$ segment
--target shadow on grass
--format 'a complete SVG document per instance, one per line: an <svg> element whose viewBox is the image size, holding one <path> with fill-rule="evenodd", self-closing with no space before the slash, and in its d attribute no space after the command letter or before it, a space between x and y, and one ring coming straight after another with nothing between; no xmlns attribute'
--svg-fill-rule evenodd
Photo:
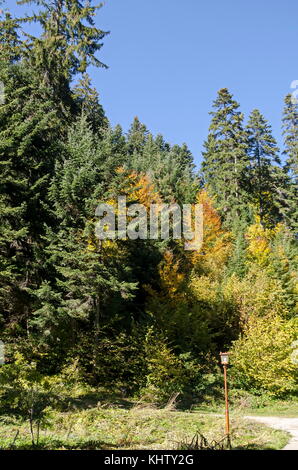
<svg viewBox="0 0 298 470"><path fill-rule="evenodd" d="M60 406L61 410L72 409L82 410L96 407L97 405L108 408L110 407L117 408L129 409L136 405L134 401L123 397L120 392L112 394L109 392L103 391L98 392L90 392L75 398L73 397L69 397L61 402Z"/></svg>
<svg viewBox="0 0 298 470"><path fill-rule="evenodd" d="M47 441L42 441L38 444L33 445L30 443L21 443L17 445L4 448L0 448L0 450L108 450L122 448L116 444L112 443L107 443L103 441L95 440L91 440L83 442L81 441L72 443L57 439Z"/></svg>

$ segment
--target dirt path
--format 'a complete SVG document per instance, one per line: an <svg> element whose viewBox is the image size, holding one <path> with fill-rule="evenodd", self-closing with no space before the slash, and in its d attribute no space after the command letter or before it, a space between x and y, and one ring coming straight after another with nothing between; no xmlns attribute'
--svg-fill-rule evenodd
<svg viewBox="0 0 298 470"><path fill-rule="evenodd" d="M283 450L298 450L298 418L291 418L273 417L251 416L245 416L246 419L250 419L267 425L273 428L285 431L291 433L292 437L289 442L284 448Z"/></svg>

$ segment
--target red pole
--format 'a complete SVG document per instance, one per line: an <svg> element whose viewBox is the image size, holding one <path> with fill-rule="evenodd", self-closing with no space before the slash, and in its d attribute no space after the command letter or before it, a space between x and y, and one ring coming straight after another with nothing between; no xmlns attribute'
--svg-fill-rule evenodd
<svg viewBox="0 0 298 470"><path fill-rule="evenodd" d="M224 371L224 379L225 397L225 431L228 436L230 433L229 414L228 392L227 379L227 365L223 365Z"/></svg>

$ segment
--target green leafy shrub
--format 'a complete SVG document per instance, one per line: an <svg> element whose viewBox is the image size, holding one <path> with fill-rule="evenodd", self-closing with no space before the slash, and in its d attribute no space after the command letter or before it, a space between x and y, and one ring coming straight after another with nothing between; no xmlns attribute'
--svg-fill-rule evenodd
<svg viewBox="0 0 298 470"><path fill-rule="evenodd" d="M145 338L145 357L147 369L146 378L146 383L141 392L142 399L158 403L163 403L171 398L172 395L183 391L187 379L182 360L175 355L168 345L165 338L161 335L155 332L153 328L149 328Z"/></svg>
<svg viewBox="0 0 298 470"><path fill-rule="evenodd" d="M279 396L297 392L298 376L297 364L292 360L293 348L293 341L297 338L298 332L298 325L297 320L287 321L279 316L271 314L263 317L251 316L245 328L244 333L233 345L231 357L233 368L231 372L235 384L242 388L260 393L265 392L272 396Z"/></svg>
<svg viewBox="0 0 298 470"><path fill-rule="evenodd" d="M0 370L0 399L2 407L2 411L24 418L29 422L31 437L33 445L38 444L40 426L46 423L51 406L57 401L57 384L55 378L45 377L38 372L36 362L27 363L19 352L15 354L14 362L2 366Z"/></svg>

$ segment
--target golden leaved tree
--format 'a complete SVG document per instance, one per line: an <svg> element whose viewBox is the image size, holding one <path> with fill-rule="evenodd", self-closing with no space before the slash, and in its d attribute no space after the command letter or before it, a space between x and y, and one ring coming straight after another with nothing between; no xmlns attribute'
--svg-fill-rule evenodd
<svg viewBox="0 0 298 470"><path fill-rule="evenodd" d="M249 389L256 389L258 392L265 391L274 396L280 396L287 393L297 392L298 382L298 369L297 364L293 359L293 345L298 336L298 324L297 319L287 321L279 316L272 314L263 317L252 315L245 327L243 335L234 343L232 350L231 358L233 366L232 373L235 382L242 387Z"/></svg>

